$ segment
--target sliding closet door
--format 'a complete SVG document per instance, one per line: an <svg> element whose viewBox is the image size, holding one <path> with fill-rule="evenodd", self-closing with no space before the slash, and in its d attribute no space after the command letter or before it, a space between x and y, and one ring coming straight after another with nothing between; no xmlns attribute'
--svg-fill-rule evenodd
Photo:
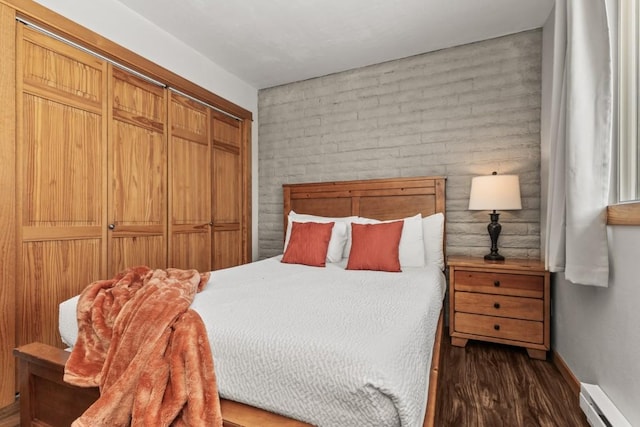
<svg viewBox="0 0 640 427"><path fill-rule="evenodd" d="M242 180L241 143L242 137L240 121L217 112L212 112L211 128L213 147L213 225L214 229L213 244L213 269L219 269L242 264L243 237L242 204L243 195Z"/></svg>
<svg viewBox="0 0 640 427"><path fill-rule="evenodd" d="M152 268L165 268L167 263L167 148L166 125L166 89L109 65L111 77L109 110L110 116L108 185L108 229L108 277L113 275L127 267L138 265L146 265Z"/></svg>
<svg viewBox="0 0 640 427"><path fill-rule="evenodd" d="M106 158L106 66L103 61L19 24L17 41L17 149L18 239L19 243L17 345L37 341L62 346L58 333L58 304L80 292L90 282L104 277L105 270Z"/></svg>
<svg viewBox="0 0 640 427"><path fill-rule="evenodd" d="M170 145L169 168L170 191L169 196L170 215L169 228L170 241L169 250L170 258L169 265L176 268L211 271L211 243L212 223L211 200L212 186L211 173L211 150L209 142L209 115L210 109L203 105L178 94L170 92L169 114L170 132L169 147Z"/></svg>

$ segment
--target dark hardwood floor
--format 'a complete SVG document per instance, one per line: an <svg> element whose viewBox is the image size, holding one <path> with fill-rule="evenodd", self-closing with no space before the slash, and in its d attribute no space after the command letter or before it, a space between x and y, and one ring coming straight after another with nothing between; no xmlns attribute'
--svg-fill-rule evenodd
<svg viewBox="0 0 640 427"><path fill-rule="evenodd" d="M470 341L465 348L453 347L447 334L444 334L441 351L443 357L439 373L438 402L436 414L436 427L535 427L590 427L579 405L578 399L552 362L530 359L524 349L503 345Z"/></svg>
<svg viewBox="0 0 640 427"><path fill-rule="evenodd" d="M529 359L524 349L513 347L470 341L466 348L452 347L448 334L444 334L442 345L442 360L440 371L436 427L590 427L578 405L578 400L552 362ZM19 404L0 410L0 427L19 427Z"/></svg>

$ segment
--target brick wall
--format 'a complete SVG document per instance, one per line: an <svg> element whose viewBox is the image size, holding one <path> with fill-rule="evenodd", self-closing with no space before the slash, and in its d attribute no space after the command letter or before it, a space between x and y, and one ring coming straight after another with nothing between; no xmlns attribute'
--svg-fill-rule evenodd
<svg viewBox="0 0 640 427"><path fill-rule="evenodd" d="M514 173L520 176L523 210L501 212L502 233L499 240L500 253L508 257L540 257L540 153L541 29L525 32L267 89L259 91L259 198L258 233L260 258L282 253L282 183L290 183L430 175L446 176L447 254L484 255L491 244L486 229L489 220L488 212L467 210L471 177L496 171L501 174Z"/></svg>

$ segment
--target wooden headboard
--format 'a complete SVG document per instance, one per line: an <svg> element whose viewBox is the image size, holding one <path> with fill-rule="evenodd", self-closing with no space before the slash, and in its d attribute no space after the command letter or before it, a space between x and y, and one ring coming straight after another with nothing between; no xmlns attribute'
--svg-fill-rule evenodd
<svg viewBox="0 0 640 427"><path fill-rule="evenodd" d="M296 184L283 184L284 214L284 229L286 233L288 213L292 210L298 213L333 217L354 216L359 216L383 220L395 219L415 215L419 213L425 216L440 212L445 214L445 177L411 177L409 178L397 178Z"/></svg>

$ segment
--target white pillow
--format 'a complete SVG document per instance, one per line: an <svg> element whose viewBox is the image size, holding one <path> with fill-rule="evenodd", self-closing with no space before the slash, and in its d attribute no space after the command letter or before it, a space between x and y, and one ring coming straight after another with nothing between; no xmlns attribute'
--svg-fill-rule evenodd
<svg viewBox="0 0 640 427"><path fill-rule="evenodd" d="M304 214L298 214L291 210L288 217L288 224L285 237L284 251L286 251L290 238L292 222L313 222L322 223L335 222L334 226L332 230L331 236L327 252L327 262L341 262L343 254L343 249L347 240L351 236L346 223L357 217L340 217L336 218L326 217Z"/></svg>
<svg viewBox="0 0 640 427"><path fill-rule="evenodd" d="M361 217L352 222L363 224L368 224L385 223L403 220L404 222L399 247L399 259L401 267L424 267L425 263L425 245L423 239L422 215L418 214L414 216L401 219L382 221ZM350 251L350 247L347 249Z"/></svg>
<svg viewBox="0 0 640 427"><path fill-rule="evenodd" d="M444 216L441 212L422 218L422 225L425 259L426 265L435 265L444 271L444 256L443 249L444 227Z"/></svg>

